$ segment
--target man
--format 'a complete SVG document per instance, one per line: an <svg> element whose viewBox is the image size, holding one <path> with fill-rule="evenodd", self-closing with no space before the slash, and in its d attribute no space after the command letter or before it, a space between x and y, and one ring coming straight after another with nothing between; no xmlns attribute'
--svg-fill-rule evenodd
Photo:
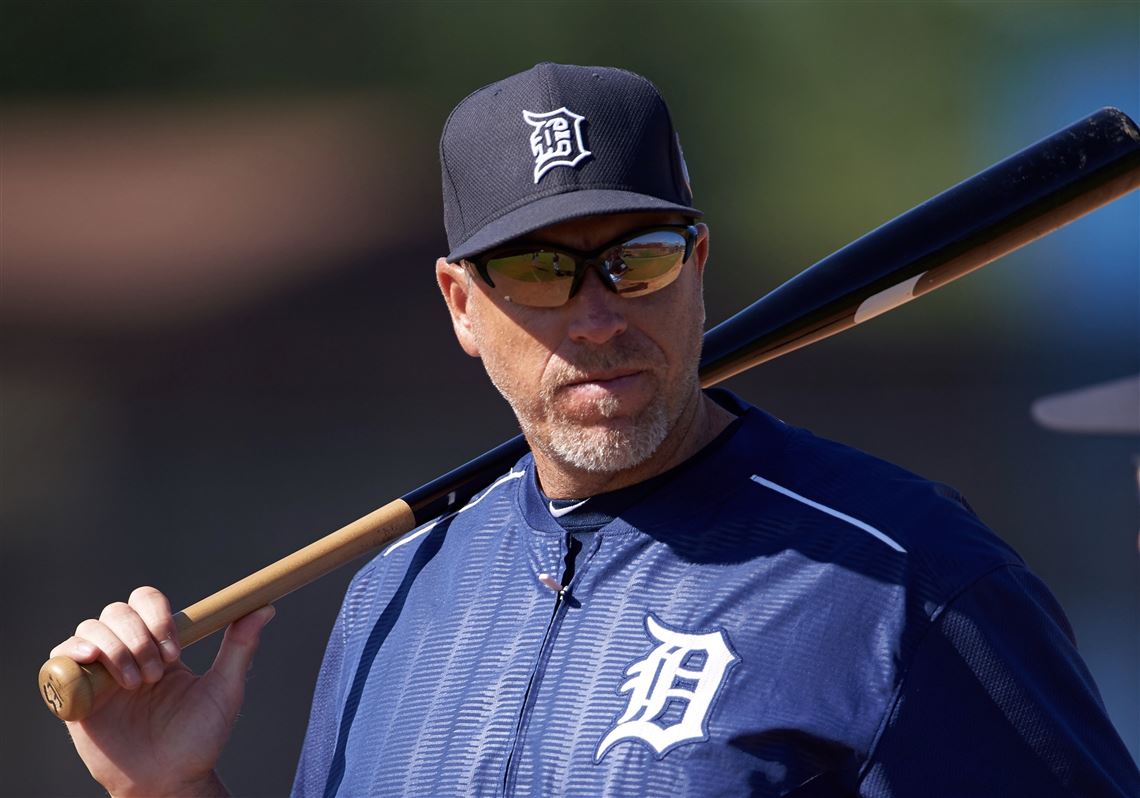
<svg viewBox="0 0 1140 798"><path fill-rule="evenodd" d="M622 70L544 64L470 94L449 117L440 143L449 255L436 263L436 275L461 347L481 361L518 418L533 452L464 507L396 541L360 571L350 587L326 650L294 792L304 795L1136 795L1140 776L1108 720L1059 607L1016 555L985 528L955 491L782 423L725 392L701 392L697 379L709 234L693 205L680 144L663 101L649 81ZM199 679L180 666L169 606L159 592L144 587L54 650L81 661L104 660L124 689L72 733L93 774L115 795L222 794L213 766L240 704L243 675L269 608L231 626L212 670Z"/></svg>

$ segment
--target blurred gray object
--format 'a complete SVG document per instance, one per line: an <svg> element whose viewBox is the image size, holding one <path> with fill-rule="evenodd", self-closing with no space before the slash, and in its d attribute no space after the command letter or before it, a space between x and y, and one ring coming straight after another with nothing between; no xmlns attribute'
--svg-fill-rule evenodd
<svg viewBox="0 0 1140 798"><path fill-rule="evenodd" d="M1107 435L1140 435L1140 374L1038 398L1031 406L1031 414L1035 421L1043 427L1060 432Z"/></svg>

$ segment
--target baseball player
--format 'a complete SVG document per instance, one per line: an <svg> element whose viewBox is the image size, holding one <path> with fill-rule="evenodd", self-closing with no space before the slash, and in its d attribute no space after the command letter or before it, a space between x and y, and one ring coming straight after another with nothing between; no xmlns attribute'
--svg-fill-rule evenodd
<svg viewBox="0 0 1140 798"><path fill-rule="evenodd" d="M623 70L543 64L472 93L451 112L440 141L448 253L436 263L436 276L462 349L480 360L517 417L532 451L459 511L439 518L390 545L355 576L334 627L317 684L294 791L305 796L417 795L1136 796L1140 775L1110 723L1060 607L1015 553L988 530L954 490L784 423L725 391L701 391L697 377L710 234L693 202L683 155L668 109L650 81ZM105 663L124 689L71 732L93 775L114 795L225 794L213 768L241 700L243 676L270 608L231 626L212 670L198 678L181 666L169 605L159 592L145 587L81 627L52 653Z"/></svg>

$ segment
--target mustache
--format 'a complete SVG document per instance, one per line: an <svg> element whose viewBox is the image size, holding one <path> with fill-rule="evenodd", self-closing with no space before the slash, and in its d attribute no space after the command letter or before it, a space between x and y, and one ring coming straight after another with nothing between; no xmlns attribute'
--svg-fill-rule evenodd
<svg viewBox="0 0 1140 798"><path fill-rule="evenodd" d="M662 359L661 351L647 341L627 340L617 338L601 346L584 344L567 351L557 353L552 357L547 375L554 388L583 380L595 374L623 370L646 370L658 365Z"/></svg>

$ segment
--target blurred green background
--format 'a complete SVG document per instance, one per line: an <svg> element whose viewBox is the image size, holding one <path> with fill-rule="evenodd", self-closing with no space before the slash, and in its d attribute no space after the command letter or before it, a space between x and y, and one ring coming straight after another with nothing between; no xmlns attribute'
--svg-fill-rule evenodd
<svg viewBox="0 0 1140 798"><path fill-rule="evenodd" d="M473 89L544 60L623 66L650 76L669 100L714 242L706 289L713 324L847 242L977 171L1106 104L1140 116L1140 7L1137 3L613 3L2 2L0 19L0 512L6 647L2 661L5 712L3 795L98 795L60 727L39 704L31 678L50 648L80 620L143 583L157 584L182 606L458 464L516 431L510 412L454 343L430 271L443 251L436 137L449 108ZM1134 194L934 295L848 333L734 379L728 386L790 422L845 441L963 490L983 519L1016 547L1059 596L1119 731L1135 757L1140 749L1140 589L1135 436L1070 436L1036 427L1028 411L1035 398L1140 371L1140 203ZM351 567L282 601L265 639L221 773L238 795L280 795L289 789L321 652ZM190 658L205 667L214 645L204 642Z"/></svg>

